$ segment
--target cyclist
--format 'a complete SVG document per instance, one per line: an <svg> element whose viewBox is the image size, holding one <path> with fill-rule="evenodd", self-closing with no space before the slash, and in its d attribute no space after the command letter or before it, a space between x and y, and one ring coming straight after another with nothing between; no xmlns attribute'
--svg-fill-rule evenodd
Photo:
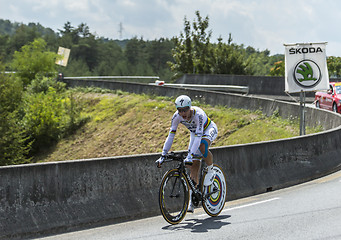
<svg viewBox="0 0 341 240"><path fill-rule="evenodd" d="M180 123L186 126L190 132L190 139L188 151L188 155L184 161L186 165L190 165L190 176L196 186L199 181L200 161L202 157L205 160L208 171L204 183L205 187L211 185L215 177L215 173L213 170L213 156L209 148L211 144L215 139L217 137L218 131L216 124L211 120L201 108L193 106L191 106L191 99L185 95L180 95L175 101L175 105L177 109L172 118L170 131L163 147L162 155L156 162L159 168L160 168L164 160L164 156L168 153L172 145L178 125ZM188 211L193 213L194 209L191 198L192 192L190 189L190 199Z"/></svg>

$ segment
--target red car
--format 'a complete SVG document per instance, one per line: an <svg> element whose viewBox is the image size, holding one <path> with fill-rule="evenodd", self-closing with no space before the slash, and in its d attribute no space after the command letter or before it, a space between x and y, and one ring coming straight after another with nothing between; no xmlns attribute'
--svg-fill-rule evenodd
<svg viewBox="0 0 341 240"><path fill-rule="evenodd" d="M341 82L330 82L330 88L328 91L322 92L316 92L315 95L315 104L317 108L321 108L334 111L335 112L341 113Z"/></svg>

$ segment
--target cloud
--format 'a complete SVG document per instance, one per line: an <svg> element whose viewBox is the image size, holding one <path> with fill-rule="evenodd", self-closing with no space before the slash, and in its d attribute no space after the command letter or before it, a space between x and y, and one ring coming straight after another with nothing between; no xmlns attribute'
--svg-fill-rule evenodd
<svg viewBox="0 0 341 240"><path fill-rule="evenodd" d="M63 28L64 24L69 21L74 27L84 22L89 26L90 31L102 37L119 38L119 24L123 23L123 38L131 38L135 36L150 40L166 37L178 36L183 29L184 17L192 22L195 18L195 11L199 10L202 17L209 16L210 29L213 33L211 41L215 41L220 35L226 42L230 32L235 43L253 47L262 50L269 49L272 54L284 52L283 43L310 42L331 42L327 47L327 52L341 56L341 34L338 30L338 24L341 20L341 16L338 12L341 6L341 2L334 0L288 0L284 1L274 0L209 0L109 0L13 0L9 1L1 0L0 18L22 23L37 22L56 31Z"/></svg>

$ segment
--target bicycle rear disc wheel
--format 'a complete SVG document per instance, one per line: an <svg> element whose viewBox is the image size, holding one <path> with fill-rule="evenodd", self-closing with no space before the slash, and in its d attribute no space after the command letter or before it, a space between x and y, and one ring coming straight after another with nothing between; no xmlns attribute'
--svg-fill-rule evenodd
<svg viewBox="0 0 341 240"><path fill-rule="evenodd" d="M205 187L203 183L206 176L207 172L204 172L201 183L203 196L207 196L206 197L202 204L204 209L207 214L214 217L214 216L218 216L224 207L226 199L227 192L227 188L225 175L221 168L218 165L214 164L213 169L216 173L216 175L212 185Z"/></svg>
<svg viewBox="0 0 341 240"><path fill-rule="evenodd" d="M184 218L187 212L188 205L189 201L189 185L187 180L183 172L181 177L178 169L172 169L167 172L164 176L161 183L159 191L159 204L162 215L167 222L171 224L177 224L181 222Z"/></svg>

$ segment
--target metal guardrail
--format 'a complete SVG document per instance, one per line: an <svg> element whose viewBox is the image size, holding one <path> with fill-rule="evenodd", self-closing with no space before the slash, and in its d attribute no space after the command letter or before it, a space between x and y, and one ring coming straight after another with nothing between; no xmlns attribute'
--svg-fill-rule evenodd
<svg viewBox="0 0 341 240"><path fill-rule="evenodd" d="M249 92L249 88L248 86L226 85L214 85L192 84L177 84L165 83L164 81L160 81L160 80L159 76L87 76L71 77L67 77L59 76L59 78L68 80L68 79L72 80L73 79L78 79L91 80L89 79L99 80L108 79L106 80L115 79L146 79L157 80L153 83L149 83L149 85L166 86L176 87L183 88L200 89L217 91L232 92L248 94Z"/></svg>
<svg viewBox="0 0 341 240"><path fill-rule="evenodd" d="M200 89L218 91L231 92L235 92L248 94L249 92L249 87L247 86L227 85L212 85L192 84L173 84L165 83L162 81L157 81L154 83L149 83L149 85L165 86L169 86L183 88L183 87L195 89Z"/></svg>
<svg viewBox="0 0 341 240"><path fill-rule="evenodd" d="M81 76L79 77L62 77L65 79L159 79L159 76Z"/></svg>

